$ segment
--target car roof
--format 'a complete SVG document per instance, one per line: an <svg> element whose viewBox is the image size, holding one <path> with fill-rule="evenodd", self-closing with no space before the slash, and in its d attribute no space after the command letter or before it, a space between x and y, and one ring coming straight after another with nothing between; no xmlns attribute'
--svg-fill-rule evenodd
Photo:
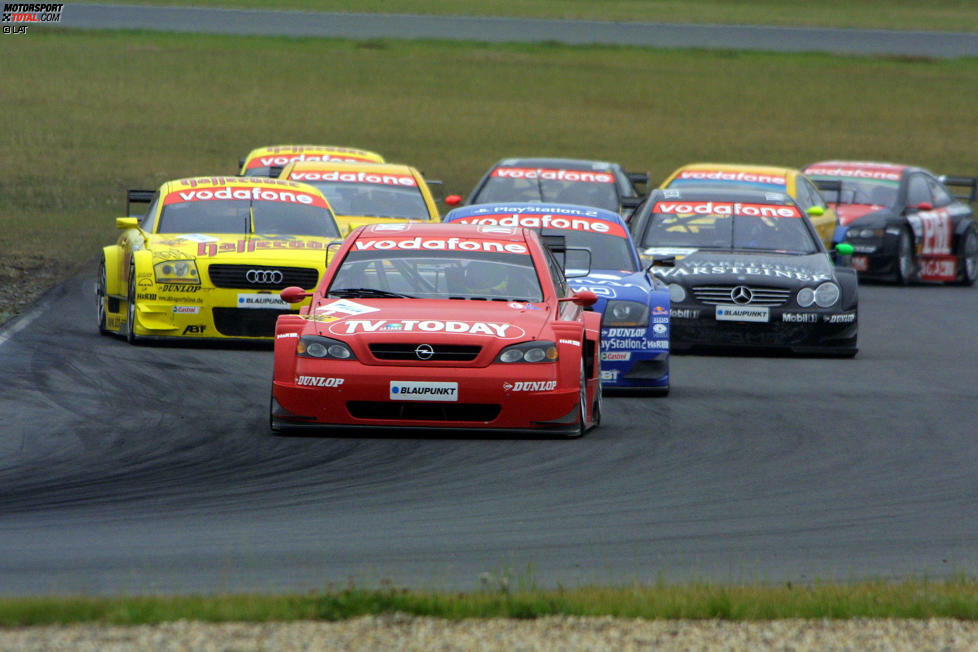
<svg viewBox="0 0 978 652"><path fill-rule="evenodd" d="M484 215L497 215L507 213L528 213L532 214L551 213L556 213L561 215L582 216L604 220L626 226L626 223L618 213L601 208L581 205L550 202L490 202L464 206L453 209L445 216L444 220L451 220Z"/></svg>
<svg viewBox="0 0 978 652"><path fill-rule="evenodd" d="M547 157L517 157L500 159L492 168L501 167L521 166L559 168L579 170L607 170L618 166L615 163L597 160Z"/></svg>
<svg viewBox="0 0 978 652"><path fill-rule="evenodd" d="M412 175L416 172L415 168L406 164L388 163L353 162L329 161L295 161L289 165L290 172L301 171L313 171L317 172L330 171L346 171L357 172L362 171L377 174L389 174Z"/></svg>

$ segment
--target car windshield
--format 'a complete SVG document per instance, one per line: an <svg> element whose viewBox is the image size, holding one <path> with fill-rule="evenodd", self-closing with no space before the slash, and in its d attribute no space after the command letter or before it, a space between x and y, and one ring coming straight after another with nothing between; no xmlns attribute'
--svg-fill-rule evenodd
<svg viewBox="0 0 978 652"><path fill-rule="evenodd" d="M898 188L898 182L881 180L858 180L846 178L842 179L836 178L831 180L841 182L841 190L821 188L821 192L827 203L835 204L854 204L888 206L895 206L897 202Z"/></svg>
<svg viewBox="0 0 978 652"><path fill-rule="evenodd" d="M627 239L613 235L589 233L567 229L559 230L543 230L541 235L556 235L564 237L566 246L586 248L591 251L590 264L590 270L614 270L634 272L638 271Z"/></svg>
<svg viewBox="0 0 978 652"><path fill-rule="evenodd" d="M319 189L326 197L334 212L339 215L381 217L398 219L427 220L431 219L423 196L418 186L394 187L375 184L335 182L324 182L306 181Z"/></svg>
<svg viewBox="0 0 978 652"><path fill-rule="evenodd" d="M332 297L396 297L539 302L543 300L543 293L530 256L497 253L473 254L468 253L385 250L381 251L351 251L343 261L326 294Z"/></svg>
<svg viewBox="0 0 978 652"><path fill-rule="evenodd" d="M156 232L161 233L283 234L328 237L339 237L338 229L329 211L321 207L275 201L236 199L191 201L166 204L163 209Z"/></svg>
<svg viewBox="0 0 978 652"><path fill-rule="evenodd" d="M802 217L769 217L737 215L655 213L652 217L641 242L642 247L663 247L738 250L757 250L804 254L817 253L818 247Z"/></svg>
<svg viewBox="0 0 978 652"><path fill-rule="evenodd" d="M564 181L548 179L528 178L513 178L492 176L476 196L472 198L472 203L514 202L518 201L535 202L555 202L597 207L616 212L620 210L619 202L614 183L600 182Z"/></svg>

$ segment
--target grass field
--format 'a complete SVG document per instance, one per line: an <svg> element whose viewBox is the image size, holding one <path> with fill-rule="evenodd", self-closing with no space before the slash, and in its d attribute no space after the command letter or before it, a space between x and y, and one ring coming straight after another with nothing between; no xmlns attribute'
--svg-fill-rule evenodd
<svg viewBox="0 0 978 652"><path fill-rule="evenodd" d="M499 591L499 587L465 594L414 593L394 588L368 591L351 588L304 595L178 596L107 598L45 598L0 600L0 628L88 622L117 625L135 625L187 619L206 622L320 620L340 620L369 614L398 613L451 619L474 618L537 618L551 615L610 616L621 618L719 619L745 621L797 618L893 618L978 620L978 582L961 578L947 581L910 580L896 583L868 582L851 585L775 586L730 586L704 585L574 589L555 591L527 590Z"/></svg>
<svg viewBox="0 0 978 652"><path fill-rule="evenodd" d="M830 27L855 27L912 30L978 31L978 14L972 0L887 0L883 11L879 0L820 0L816 2L799 2L795 0L600 0L421 0L278 0L273 7L282 10L345 12L499 16L644 22L672 22L787 25ZM212 0L205 2L190 0L95 0L105 4L170 5L220 7L246 9L271 9L266 0Z"/></svg>

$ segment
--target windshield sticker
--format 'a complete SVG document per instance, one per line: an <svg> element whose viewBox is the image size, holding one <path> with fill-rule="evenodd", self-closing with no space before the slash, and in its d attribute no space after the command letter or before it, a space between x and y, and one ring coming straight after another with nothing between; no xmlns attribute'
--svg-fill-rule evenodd
<svg viewBox="0 0 978 652"><path fill-rule="evenodd" d="M700 202L688 201L686 202L657 202L653 210L657 213L684 215L732 215L758 217L787 218L801 218L801 213L795 205L778 205L732 202L716 202L710 201Z"/></svg>
<svg viewBox="0 0 978 652"><path fill-rule="evenodd" d="M227 200L265 201L298 204L327 208L327 204L322 196L293 189L289 190L282 189L255 187L243 187L213 186L171 193L164 199L164 205L170 205L183 202Z"/></svg>
<svg viewBox="0 0 978 652"><path fill-rule="evenodd" d="M860 179L890 181L900 181L901 168L889 166L869 165L817 165L805 168L805 174L812 176L841 177Z"/></svg>
<svg viewBox="0 0 978 652"><path fill-rule="evenodd" d="M732 183L773 185L782 187L786 186L786 180L784 176L740 171L735 172L704 169L696 170L682 170L673 181L718 181Z"/></svg>
<svg viewBox="0 0 978 652"><path fill-rule="evenodd" d="M411 187L417 187L417 183L413 176L401 174L375 173L360 171L355 172L339 171L293 171L290 176L291 180L302 182L331 182L354 183Z"/></svg>
<svg viewBox="0 0 978 652"><path fill-rule="evenodd" d="M349 315L359 315L381 310L378 308L362 304L346 299L340 299L326 305L317 307L316 311L317 315L321 313L325 314L338 313Z"/></svg>
<svg viewBox="0 0 978 652"><path fill-rule="evenodd" d="M383 250L422 250L445 251L489 252L517 254L529 254L528 250L524 244L489 240L467 240L455 237L442 239L418 236L413 238L386 239L368 238L360 238L355 243L356 250L360 251Z"/></svg>
<svg viewBox="0 0 978 652"><path fill-rule="evenodd" d="M490 175L498 178L564 181L594 183L614 183L614 176L610 173L579 170L532 168L503 167L496 167Z"/></svg>
<svg viewBox="0 0 978 652"><path fill-rule="evenodd" d="M541 213L530 214L521 214L474 216L453 220L461 223L494 225L514 227L518 226L537 229L544 228L548 229L569 230L590 233L606 234L621 237L627 237L625 230L618 224L602 220L583 217L567 217L557 216L547 213Z"/></svg>

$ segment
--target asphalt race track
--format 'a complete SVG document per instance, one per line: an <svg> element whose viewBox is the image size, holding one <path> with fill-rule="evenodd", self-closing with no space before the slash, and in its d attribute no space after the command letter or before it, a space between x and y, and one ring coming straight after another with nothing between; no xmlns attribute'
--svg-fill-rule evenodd
<svg viewBox="0 0 978 652"><path fill-rule="evenodd" d="M478 590L483 580L547 587L659 581L769 582L946 576L978 573L978 359L975 342L978 288L864 286L861 290L861 352L854 360L678 356L673 359L673 391L668 398L617 397L605 400L605 424L581 440L487 438L277 438L266 429L272 351L265 349L138 347L95 333L92 277L78 277L51 291L35 310L4 326L0 339L0 595L285 591L392 584L419 589Z"/></svg>

